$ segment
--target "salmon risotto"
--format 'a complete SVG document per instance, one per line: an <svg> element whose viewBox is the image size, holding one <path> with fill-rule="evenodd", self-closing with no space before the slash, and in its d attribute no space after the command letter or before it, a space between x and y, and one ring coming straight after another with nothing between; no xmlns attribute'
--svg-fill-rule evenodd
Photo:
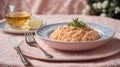
<svg viewBox="0 0 120 67"><path fill-rule="evenodd" d="M99 33L95 30L87 25L86 25L83 27L77 26L79 27L70 25L65 25L63 26L62 26L56 29L50 34L50 38L54 40L63 41L74 42L87 41L91 41L99 39L100 37Z"/></svg>

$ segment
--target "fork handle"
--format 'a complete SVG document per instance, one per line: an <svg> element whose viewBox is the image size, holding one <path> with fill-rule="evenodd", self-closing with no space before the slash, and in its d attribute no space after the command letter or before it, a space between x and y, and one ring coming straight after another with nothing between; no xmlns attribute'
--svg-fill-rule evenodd
<svg viewBox="0 0 120 67"><path fill-rule="evenodd" d="M35 46L39 47L48 58L53 58L53 56L47 52L42 48L38 45Z"/></svg>
<svg viewBox="0 0 120 67"><path fill-rule="evenodd" d="M21 51L22 50L18 47L15 48L20 56L21 60L24 64L26 66L31 64L25 57Z"/></svg>

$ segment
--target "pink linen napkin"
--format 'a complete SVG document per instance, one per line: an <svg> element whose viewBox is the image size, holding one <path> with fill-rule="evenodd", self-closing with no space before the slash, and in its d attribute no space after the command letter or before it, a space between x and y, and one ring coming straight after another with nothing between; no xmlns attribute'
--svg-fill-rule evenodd
<svg viewBox="0 0 120 67"><path fill-rule="evenodd" d="M3 32L0 32L0 33L0 67L9 67L7 66L14 67L24 67L23 64L22 64L18 54L17 53L11 45L8 39L8 36L1 33Z"/></svg>

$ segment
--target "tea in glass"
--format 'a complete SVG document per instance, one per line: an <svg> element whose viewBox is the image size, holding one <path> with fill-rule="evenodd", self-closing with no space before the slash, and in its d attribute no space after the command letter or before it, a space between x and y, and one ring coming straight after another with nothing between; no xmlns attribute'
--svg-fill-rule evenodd
<svg viewBox="0 0 120 67"><path fill-rule="evenodd" d="M6 6L5 14L5 18L7 22L7 23L12 29L21 30L28 30L29 28L28 24L30 19L31 19L31 15L32 17L30 8L29 3L26 2L26 0L11 0L13 1L9 1Z"/></svg>
<svg viewBox="0 0 120 67"><path fill-rule="evenodd" d="M28 27L29 20L31 19L31 14L26 12L15 12L11 13L6 14L6 16L5 17L8 24L9 24L11 28L16 29L27 29Z"/></svg>

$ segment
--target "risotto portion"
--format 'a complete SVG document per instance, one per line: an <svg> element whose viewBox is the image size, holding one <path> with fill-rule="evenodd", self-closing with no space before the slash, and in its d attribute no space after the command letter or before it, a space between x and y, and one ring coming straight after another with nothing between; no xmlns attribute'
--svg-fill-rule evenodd
<svg viewBox="0 0 120 67"><path fill-rule="evenodd" d="M87 41L91 41L99 39L100 36L98 32L90 27L86 25L85 27L77 27L66 25L64 26L62 26L53 31L50 35L50 38L54 40L63 41L74 42Z"/></svg>

